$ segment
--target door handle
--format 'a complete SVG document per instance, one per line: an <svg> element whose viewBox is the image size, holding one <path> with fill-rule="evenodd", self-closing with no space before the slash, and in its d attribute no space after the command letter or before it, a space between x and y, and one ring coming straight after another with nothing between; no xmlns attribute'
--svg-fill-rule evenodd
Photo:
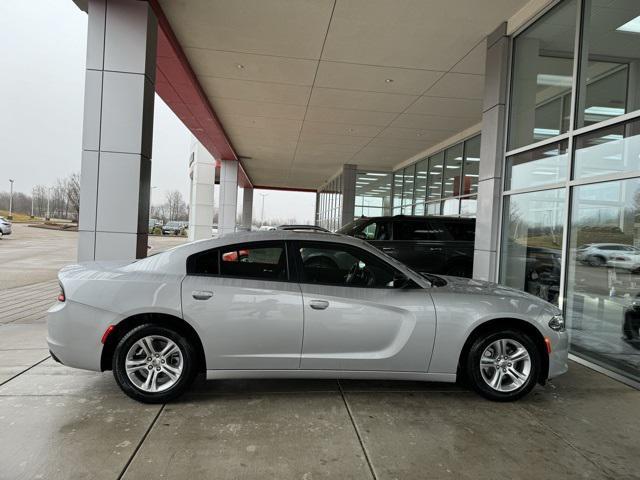
<svg viewBox="0 0 640 480"><path fill-rule="evenodd" d="M397 249L393 247L383 247L382 250L384 252L392 253L397 251Z"/></svg>
<svg viewBox="0 0 640 480"><path fill-rule="evenodd" d="M192 297L197 300L207 300L213 296L213 292L209 291L193 291L192 293Z"/></svg>
<svg viewBox="0 0 640 480"><path fill-rule="evenodd" d="M329 307L329 302L324 300L311 300L310 302L310 306L312 309L319 310L323 310Z"/></svg>

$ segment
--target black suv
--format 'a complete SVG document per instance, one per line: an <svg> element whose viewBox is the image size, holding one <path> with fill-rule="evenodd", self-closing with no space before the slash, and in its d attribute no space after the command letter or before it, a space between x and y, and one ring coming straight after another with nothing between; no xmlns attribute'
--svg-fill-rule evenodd
<svg viewBox="0 0 640 480"><path fill-rule="evenodd" d="M423 272L464 277L472 277L475 230L475 219L468 218L411 216L398 215L384 217L360 218L342 227L338 232L347 235L366 240L374 246L419 272Z"/></svg>

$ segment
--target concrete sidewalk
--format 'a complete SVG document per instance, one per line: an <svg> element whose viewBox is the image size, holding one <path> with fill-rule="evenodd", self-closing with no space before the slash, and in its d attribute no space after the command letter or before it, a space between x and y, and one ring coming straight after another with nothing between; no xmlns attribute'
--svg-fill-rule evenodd
<svg viewBox="0 0 640 480"><path fill-rule="evenodd" d="M55 281L0 291L0 437L0 479L106 479L175 478L312 479L327 478L348 479L631 479L640 477L640 392L572 362L570 372L516 404L491 403L455 385L411 382L338 381L200 381L187 396L172 405L152 406L135 403L119 391L110 372L94 373L64 368L49 358L45 342L45 310L56 299Z"/></svg>

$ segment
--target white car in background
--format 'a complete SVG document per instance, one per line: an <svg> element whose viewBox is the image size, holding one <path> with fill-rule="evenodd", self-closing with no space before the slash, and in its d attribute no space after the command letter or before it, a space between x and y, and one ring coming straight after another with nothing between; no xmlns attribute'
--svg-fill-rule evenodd
<svg viewBox="0 0 640 480"><path fill-rule="evenodd" d="M608 266L633 271L640 270L640 249L634 246L625 244L605 243L596 243L592 244L587 244L582 246L577 249L577 259L581 262L593 266Z"/></svg>
<svg viewBox="0 0 640 480"><path fill-rule="evenodd" d="M5 235L10 235L12 232L12 225L10 221L3 217L0 217L0 238Z"/></svg>

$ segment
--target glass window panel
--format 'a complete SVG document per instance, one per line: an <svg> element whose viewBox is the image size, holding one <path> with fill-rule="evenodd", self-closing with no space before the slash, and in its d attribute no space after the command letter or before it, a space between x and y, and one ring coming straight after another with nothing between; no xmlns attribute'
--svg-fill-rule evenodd
<svg viewBox="0 0 640 480"><path fill-rule="evenodd" d="M463 159L463 142L450 148L445 151L444 173L443 192L443 197L460 196L460 189L462 169Z"/></svg>
<svg viewBox="0 0 640 480"><path fill-rule="evenodd" d="M581 356L606 367L640 380L638 360L640 317L640 231L638 227L640 218L640 179L630 179L575 187L573 191L567 267L567 291L566 312L567 324L570 334L570 349Z"/></svg>
<svg viewBox="0 0 640 480"><path fill-rule="evenodd" d="M427 204L427 215L440 215L441 213L441 202L435 202Z"/></svg>
<svg viewBox="0 0 640 480"><path fill-rule="evenodd" d="M403 175L403 171L400 170L393 173L393 205L394 211L401 206L402 194Z"/></svg>
<svg viewBox="0 0 640 480"><path fill-rule="evenodd" d="M559 134L567 130L568 124L564 119L563 103L565 98L571 95L573 80L573 67L577 4L576 0L562 2L521 34L514 39L514 48L510 112L509 149L521 147Z"/></svg>
<svg viewBox="0 0 640 480"><path fill-rule="evenodd" d="M478 179L479 175L480 153L480 146L481 138L479 135L466 141L465 146L464 165L463 170L464 174L461 194L477 193Z"/></svg>
<svg viewBox="0 0 640 480"><path fill-rule="evenodd" d="M428 159L424 159L416 164L415 181L415 185L414 202L423 202L426 197L427 186L428 166Z"/></svg>
<svg viewBox="0 0 640 480"><path fill-rule="evenodd" d="M471 197L469 198L465 198L461 199L460 214L461 216L470 217L476 217L477 209L477 197Z"/></svg>
<svg viewBox="0 0 640 480"><path fill-rule="evenodd" d="M507 190L531 187L542 185L556 183L566 180L568 164L567 140L531 150L508 157L506 163L506 174L505 187Z"/></svg>
<svg viewBox="0 0 640 480"><path fill-rule="evenodd" d="M429 167L427 191L427 198L428 200L441 198L444 157L444 152L441 152L429 159Z"/></svg>
<svg viewBox="0 0 640 480"><path fill-rule="evenodd" d="M227 276L245 278L275 279L282 280L287 279L287 265L283 242L262 242L260 243L238 245L231 247L225 247L220 250L220 275Z"/></svg>
<svg viewBox="0 0 640 480"><path fill-rule="evenodd" d="M587 65L581 67L580 96L577 126L581 127L612 118L640 108L640 98L637 94L640 82L636 74L630 76L630 71L636 70L640 57L640 20L640 2L634 1L586 2L583 47L586 51Z"/></svg>
<svg viewBox="0 0 640 480"><path fill-rule="evenodd" d="M425 207L424 203L419 203L414 206L414 210L413 214L416 215L420 216L424 215L425 211Z"/></svg>
<svg viewBox="0 0 640 480"><path fill-rule="evenodd" d="M404 178L403 185L402 206L412 205L413 201L414 185L415 165L410 166L405 168L403 176ZM405 210L403 207L403 211ZM410 208L409 213L410 215Z"/></svg>
<svg viewBox="0 0 640 480"><path fill-rule="evenodd" d="M565 188L513 195L505 198L501 259L500 282L540 297L554 304L558 305L564 214Z"/></svg>
<svg viewBox="0 0 640 480"><path fill-rule="evenodd" d="M455 216L459 215L460 201L459 199L448 199L443 202L442 213L444 215L451 216Z"/></svg>
<svg viewBox="0 0 640 480"><path fill-rule="evenodd" d="M576 146L575 159L574 178L581 178L604 174L619 173L627 171L640 169L640 120L619 125L598 130L578 137L575 142Z"/></svg>

